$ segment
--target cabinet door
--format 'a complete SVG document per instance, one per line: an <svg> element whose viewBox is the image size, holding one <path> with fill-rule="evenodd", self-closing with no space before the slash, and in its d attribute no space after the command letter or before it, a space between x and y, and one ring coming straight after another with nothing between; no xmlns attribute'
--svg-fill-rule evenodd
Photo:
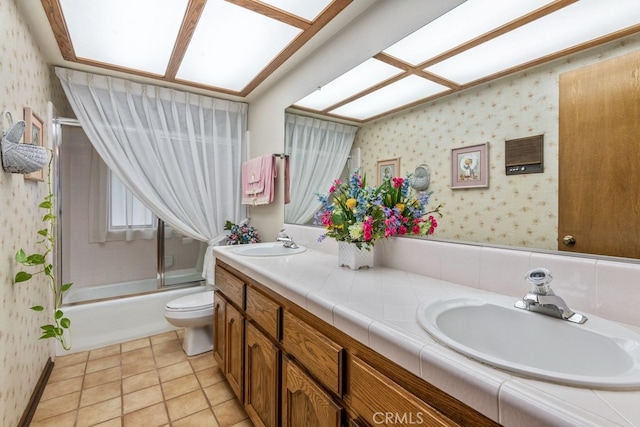
<svg viewBox="0 0 640 427"><path fill-rule="evenodd" d="M280 371L279 367L280 351L277 346L250 322L246 322L245 372L245 408L255 426L278 427L279 393L279 381Z"/></svg>
<svg viewBox="0 0 640 427"><path fill-rule="evenodd" d="M225 332L226 338L225 347L225 375L231 387L240 401L243 402L243 397L244 348L244 319L240 312L230 304L226 304L226 328Z"/></svg>
<svg viewBox="0 0 640 427"><path fill-rule="evenodd" d="M218 363L221 369L225 372L225 344L226 338L225 331L226 319L225 321L226 301L219 292L216 292L215 297L213 321L213 342L214 346L213 353L214 358Z"/></svg>
<svg viewBox="0 0 640 427"><path fill-rule="evenodd" d="M343 409L335 403L331 397L293 362L285 356L283 356L282 401L282 427L296 427L300 426L311 427L340 427Z"/></svg>

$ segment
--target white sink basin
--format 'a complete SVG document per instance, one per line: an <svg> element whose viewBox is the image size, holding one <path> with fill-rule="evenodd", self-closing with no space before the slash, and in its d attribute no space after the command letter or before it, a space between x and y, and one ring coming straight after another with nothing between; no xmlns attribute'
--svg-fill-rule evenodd
<svg viewBox="0 0 640 427"><path fill-rule="evenodd" d="M235 253L246 256L260 257L279 256L284 256L298 254L306 251L306 247L297 245L299 246L295 249L286 247L280 242L265 242L263 243L239 245L233 249Z"/></svg>
<svg viewBox="0 0 640 427"><path fill-rule="evenodd" d="M640 335L616 323L591 315L586 323L581 325L548 316L519 309L512 307L517 298L496 295L448 298L421 305L417 312L417 320L437 341L459 352L484 363L529 377L570 385L592 388L617 389L640 388Z"/></svg>

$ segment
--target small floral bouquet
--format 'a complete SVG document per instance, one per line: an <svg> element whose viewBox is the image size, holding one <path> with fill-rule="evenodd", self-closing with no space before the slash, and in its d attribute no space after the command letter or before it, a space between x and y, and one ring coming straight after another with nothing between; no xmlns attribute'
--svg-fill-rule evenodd
<svg viewBox="0 0 640 427"><path fill-rule="evenodd" d="M376 240L399 235L432 235L437 227L437 221L433 214L441 215L442 204L432 210L426 210L432 192L421 193L415 198L410 192L410 174L406 178L396 177L385 179L379 187L367 187L365 178L356 170L350 178L348 184L335 180L327 195L317 194L319 200L323 205L317 214L314 223L321 223L327 232L319 238L329 237L342 241L355 243L360 250L364 244L365 249L370 250Z"/></svg>
<svg viewBox="0 0 640 427"><path fill-rule="evenodd" d="M258 243L260 242L260 238L257 231L253 226L249 226L246 224L242 224L238 225L231 222L227 220L224 227L224 230L228 230L230 232L227 237L227 244L232 245Z"/></svg>

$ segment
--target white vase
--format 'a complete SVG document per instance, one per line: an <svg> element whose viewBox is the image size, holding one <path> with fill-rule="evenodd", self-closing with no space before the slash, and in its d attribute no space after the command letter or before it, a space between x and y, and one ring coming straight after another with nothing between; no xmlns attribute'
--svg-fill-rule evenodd
<svg viewBox="0 0 640 427"><path fill-rule="evenodd" d="M357 270L364 267L373 267L374 257L373 247L368 250L362 244L362 249L358 249L355 243L338 241L338 265L348 267L353 270Z"/></svg>

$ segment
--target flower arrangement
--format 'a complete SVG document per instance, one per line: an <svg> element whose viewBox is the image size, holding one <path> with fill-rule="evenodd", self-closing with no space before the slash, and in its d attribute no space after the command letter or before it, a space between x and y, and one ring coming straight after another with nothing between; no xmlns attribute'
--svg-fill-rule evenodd
<svg viewBox="0 0 640 427"><path fill-rule="evenodd" d="M315 223L321 223L327 231L319 240L329 237L342 241L355 243L358 248L370 250L376 240L399 235L432 235L438 224L434 214L442 217L440 205L432 210L426 210L432 192L420 193L414 197L410 190L410 174L405 177L386 178L378 188L366 186L366 178L356 169L346 184L336 179L327 194L317 194L319 200L322 204L320 211L316 214Z"/></svg>
<svg viewBox="0 0 640 427"><path fill-rule="evenodd" d="M249 226L245 223L238 225L231 222L227 220L224 227L224 230L228 230L230 232L227 236L227 244L230 245L246 244L255 243L259 243L260 239L259 235L257 231L253 226Z"/></svg>

